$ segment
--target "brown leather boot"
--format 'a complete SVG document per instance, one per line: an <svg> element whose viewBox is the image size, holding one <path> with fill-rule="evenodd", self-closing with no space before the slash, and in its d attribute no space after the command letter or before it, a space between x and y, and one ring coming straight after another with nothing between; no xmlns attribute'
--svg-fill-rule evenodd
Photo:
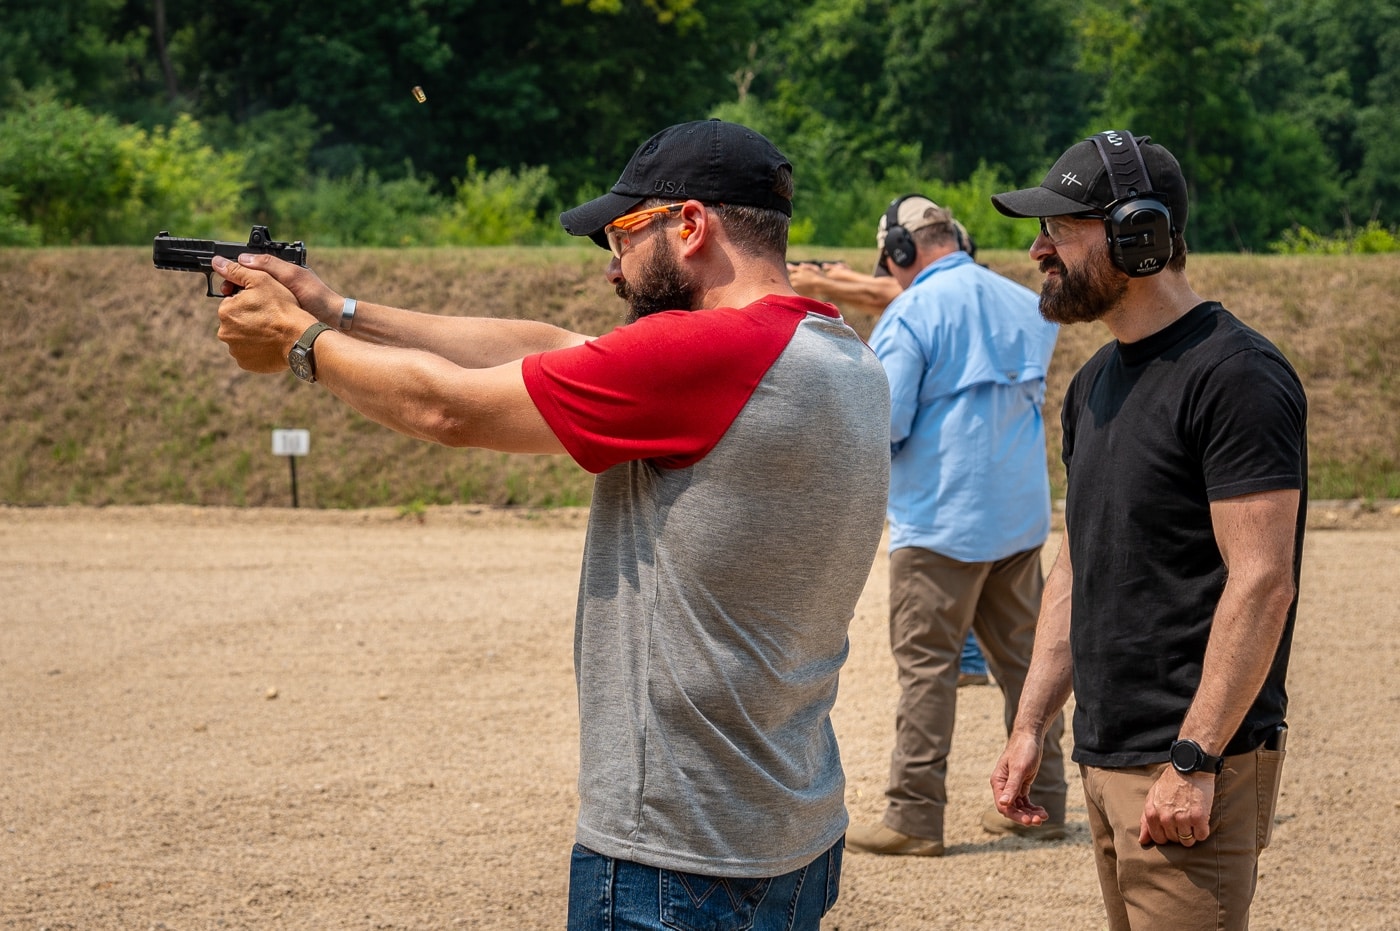
<svg viewBox="0 0 1400 931"><path fill-rule="evenodd" d="M943 842L910 836L894 830L882 824L870 826L854 826L848 829L846 836L846 845L848 849L875 854L936 857L944 854Z"/></svg>

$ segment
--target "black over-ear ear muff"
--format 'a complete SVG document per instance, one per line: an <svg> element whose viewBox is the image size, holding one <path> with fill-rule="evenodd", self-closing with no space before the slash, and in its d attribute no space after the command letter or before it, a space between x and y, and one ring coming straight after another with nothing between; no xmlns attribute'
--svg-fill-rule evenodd
<svg viewBox="0 0 1400 931"><path fill-rule="evenodd" d="M897 266L905 269L914 263L917 253L917 247L912 236L898 221L898 209L903 201L914 195L903 195L890 203L885 216L885 237L884 254Z"/></svg>
<svg viewBox="0 0 1400 931"><path fill-rule="evenodd" d="M1114 265L1131 277L1145 277L1162 271L1173 256L1171 215L1161 196L1155 193L1137 142L1129 131L1106 131L1092 137L1107 171L1114 199L1106 208L1105 228L1111 260Z"/></svg>

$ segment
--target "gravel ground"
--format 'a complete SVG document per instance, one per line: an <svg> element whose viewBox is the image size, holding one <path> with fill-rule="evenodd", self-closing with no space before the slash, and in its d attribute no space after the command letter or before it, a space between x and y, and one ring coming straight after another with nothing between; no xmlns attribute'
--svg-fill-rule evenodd
<svg viewBox="0 0 1400 931"><path fill-rule="evenodd" d="M586 515L580 510L527 512L435 507L424 513L152 508L0 510L0 929L530 929L562 927L576 793L576 714L571 663L573 604ZM1400 512L1324 503L1313 510L1290 681L1292 733L1273 846L1264 856L1252 927L1258 929L1400 928L1397 757L1400 753ZM977 823L991 799L986 778L1002 743L998 690L984 686L961 691L944 859L915 861L848 854L841 898L825 924L828 929L1086 929L1103 925L1078 784L1071 786L1070 837L1050 844L991 838ZM897 688L886 639L886 560L878 558L852 627L852 650L834 717L848 773L848 803L855 820L879 817Z"/></svg>

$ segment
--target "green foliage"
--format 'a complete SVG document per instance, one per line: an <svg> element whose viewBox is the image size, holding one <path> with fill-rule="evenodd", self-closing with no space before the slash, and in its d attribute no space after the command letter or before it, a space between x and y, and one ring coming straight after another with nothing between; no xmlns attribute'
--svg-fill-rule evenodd
<svg viewBox="0 0 1400 931"><path fill-rule="evenodd" d="M1037 181L1064 147L1110 125L1149 135L1179 156L1192 194L1192 250L1263 250L1297 226L1329 236L1356 223L1400 224L1400 7L1392 0L1030 0L1008 5L968 0L553 0L513 4L449 0L291 5L245 0L232 17L216 6L107 0L26 0L0 6L0 190L0 244L142 242L159 226L232 234L254 222L328 244L535 243L557 240L553 214L607 188L637 144L670 123L719 114L767 133L793 159L798 179L792 242L867 246L872 215L902 190L939 191L984 245L1022 246L1026 234L990 210L982 194Z"/></svg>
<svg viewBox="0 0 1400 931"><path fill-rule="evenodd" d="M140 26L125 21L126 0L46 0L42 2L6 2L0 10L0 111L19 104L29 88L43 88L62 100L100 109L122 104L134 63L145 58L147 37Z"/></svg>
<svg viewBox="0 0 1400 931"><path fill-rule="evenodd" d="M990 200L992 194L1010 189L1013 185L1001 170L981 164L966 181L948 182L926 176L916 166L920 163L915 151L900 167L893 166L879 182L864 177L842 187L799 198L794 207L794 224L789 238L792 245L820 243L833 246L874 248L877 225L892 199L907 193L919 193L950 209L969 231L979 248L1027 249L1037 233L1035 223L1008 218L996 211Z"/></svg>
<svg viewBox="0 0 1400 931"><path fill-rule="evenodd" d="M416 176L409 165L407 177L385 181L376 172L357 169L344 179L318 175L306 187L278 192L273 199L277 227L297 239L316 242L318 246L410 246L431 244L432 217L441 208L441 199L433 193L431 180Z"/></svg>
<svg viewBox="0 0 1400 931"><path fill-rule="evenodd" d="M683 29L703 22L703 17L697 8L697 0L643 0L644 5L655 13L657 22L661 24L675 23ZM624 6L623 0L561 0L564 7L585 5L590 12L612 15L617 15L623 12Z"/></svg>
<svg viewBox="0 0 1400 931"><path fill-rule="evenodd" d="M127 142L136 132L108 117L95 115L78 106L62 103L49 92L30 95L0 118L0 186L19 192L12 209L21 223L37 228L44 244L81 244L101 242L136 185L135 167L130 161Z"/></svg>
<svg viewBox="0 0 1400 931"><path fill-rule="evenodd" d="M19 199L18 193L11 187L0 187L0 246L38 246L41 241L40 230L26 222L18 216L16 205Z"/></svg>
<svg viewBox="0 0 1400 931"><path fill-rule="evenodd" d="M1400 464L1381 453L1369 453L1354 461L1343 462L1327 459L1310 465L1309 497L1314 500L1392 500L1400 497Z"/></svg>
<svg viewBox="0 0 1400 931"><path fill-rule="evenodd" d="M987 3L982 0L909 0L868 5L879 15L885 42L880 61L880 95L873 122L886 128L892 138L920 144L926 161L924 170L950 181L964 180L982 163L1002 166L1014 177L1024 176L1041 165L1047 153L1068 147L1085 118L1090 89L1084 77L1073 70L1077 49L1068 0L1020 0L1016 3Z"/></svg>
<svg viewBox="0 0 1400 931"><path fill-rule="evenodd" d="M1299 226L1286 230L1280 240L1270 244L1270 251L1281 254L1371 254L1400 252L1400 230L1384 228L1378 221L1371 221L1359 230L1349 229L1334 235L1320 234L1305 226Z"/></svg>
<svg viewBox="0 0 1400 931"><path fill-rule="evenodd" d="M518 173L502 168L487 173L479 170L475 157L469 157L466 166L466 178L455 182L456 194L450 208L436 224L436 242L449 245L478 246L562 242L567 238L553 218L541 219L540 211L554 189L547 167L522 167Z"/></svg>
<svg viewBox="0 0 1400 931"><path fill-rule="evenodd" d="M193 237L214 236L223 238L240 228L239 218L245 215L244 204L246 157L240 152L217 152L205 142L199 125L190 117L182 115L170 129L159 128L149 133L138 129L121 141L122 148L133 169L133 183L125 205L114 218L104 239L108 242L142 242L160 229L181 230L180 235Z"/></svg>
<svg viewBox="0 0 1400 931"><path fill-rule="evenodd" d="M306 105L295 106L260 113L235 124L226 117L220 117L205 125L206 135L217 148L242 153L245 162L243 174L247 186L239 205L244 220L269 225L276 236L278 227L274 213L274 200L281 191L304 189L312 181L311 153L326 131Z"/></svg>
<svg viewBox="0 0 1400 931"><path fill-rule="evenodd" d="M236 153L217 153L204 142L198 125L186 116L169 128L149 132L56 100L49 92L30 94L0 120L0 187L10 189L10 196L0 200L0 216L18 244L104 244L148 241L160 228L179 229L184 236L212 235L233 229L243 187L243 157Z"/></svg>
<svg viewBox="0 0 1400 931"><path fill-rule="evenodd" d="M1259 117L1239 127L1234 134L1234 156L1222 164L1219 171L1197 181L1199 192L1187 233L1188 242L1210 251L1261 250L1282 230L1296 224L1320 226L1337 215L1342 195L1318 136L1311 128L1292 123L1279 114ZM1281 200L1275 192L1287 190L1291 196Z"/></svg>
<svg viewBox="0 0 1400 931"><path fill-rule="evenodd" d="M1250 85L1253 95L1275 111L1314 128L1321 137L1334 171L1344 184L1345 210L1327 217L1331 224L1367 217L1392 226L1400 222L1400 7L1391 0L1273 0L1268 6L1267 38L1257 80Z"/></svg>

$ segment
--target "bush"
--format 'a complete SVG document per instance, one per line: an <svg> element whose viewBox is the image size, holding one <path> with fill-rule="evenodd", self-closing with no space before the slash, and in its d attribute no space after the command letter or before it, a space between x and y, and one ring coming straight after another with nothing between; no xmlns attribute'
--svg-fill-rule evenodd
<svg viewBox="0 0 1400 931"><path fill-rule="evenodd" d="M949 209L971 234L978 248L999 249L1027 249L1036 236L1037 228L1033 222L1005 217L996 210L990 199L991 195L1019 186L1006 180L999 170L982 164L966 182L948 183L929 178L914 167L901 167L888 170L882 179L855 178L842 187L814 192L804 198L799 194L795 212L802 219L793 226L792 243L874 248L879 219L893 199L905 194L918 193Z"/></svg>
<svg viewBox="0 0 1400 931"><path fill-rule="evenodd" d="M227 238L234 233L246 237L244 202L246 158L238 152L219 153L206 143L199 124L188 116L180 116L173 128L158 128L150 134L137 129L120 142L134 173L124 207L113 218L103 237L106 242L143 242L162 229L189 238Z"/></svg>
<svg viewBox="0 0 1400 931"><path fill-rule="evenodd" d="M19 217L15 207L20 195L12 188L0 186L0 246L36 246L41 243L39 230Z"/></svg>
<svg viewBox="0 0 1400 931"><path fill-rule="evenodd" d="M82 108L61 103L46 91L31 93L0 119L0 186L19 193L9 209L20 225L33 228L44 245L100 244L127 204L136 179L127 143L135 131L121 126L107 116L95 116Z"/></svg>
<svg viewBox="0 0 1400 931"><path fill-rule="evenodd" d="M409 165L406 178L382 181L376 172L357 169L344 178L315 177L308 186L274 192L272 196L275 228L282 237L313 242L319 247L357 246L398 247L435 244L434 218L443 211L442 199L433 192L431 179L417 177Z"/></svg>
<svg viewBox="0 0 1400 931"><path fill-rule="evenodd" d="M1270 244L1270 251L1281 254L1374 254L1400 251L1400 236L1396 230L1387 228L1373 220L1360 229L1350 228L1331 236L1318 233L1305 226L1297 226L1285 231L1281 239Z"/></svg>
<svg viewBox="0 0 1400 931"><path fill-rule="evenodd" d="M0 189L9 193L0 198L0 242L16 245L134 244L147 242L162 227L185 237L213 236L233 229L243 189L244 158L236 153L217 154L204 140L199 124L184 116L170 130L145 131L55 100L48 92L33 92L0 120Z"/></svg>
<svg viewBox="0 0 1400 931"><path fill-rule="evenodd" d="M455 197L448 211L436 221L436 238L440 244L469 246L528 245L563 242L567 238L554 219L541 217L542 206L550 200L555 188L547 167L521 167L518 173L502 168L486 174L477 168L475 157L469 157L466 166L466 178L455 181Z"/></svg>

